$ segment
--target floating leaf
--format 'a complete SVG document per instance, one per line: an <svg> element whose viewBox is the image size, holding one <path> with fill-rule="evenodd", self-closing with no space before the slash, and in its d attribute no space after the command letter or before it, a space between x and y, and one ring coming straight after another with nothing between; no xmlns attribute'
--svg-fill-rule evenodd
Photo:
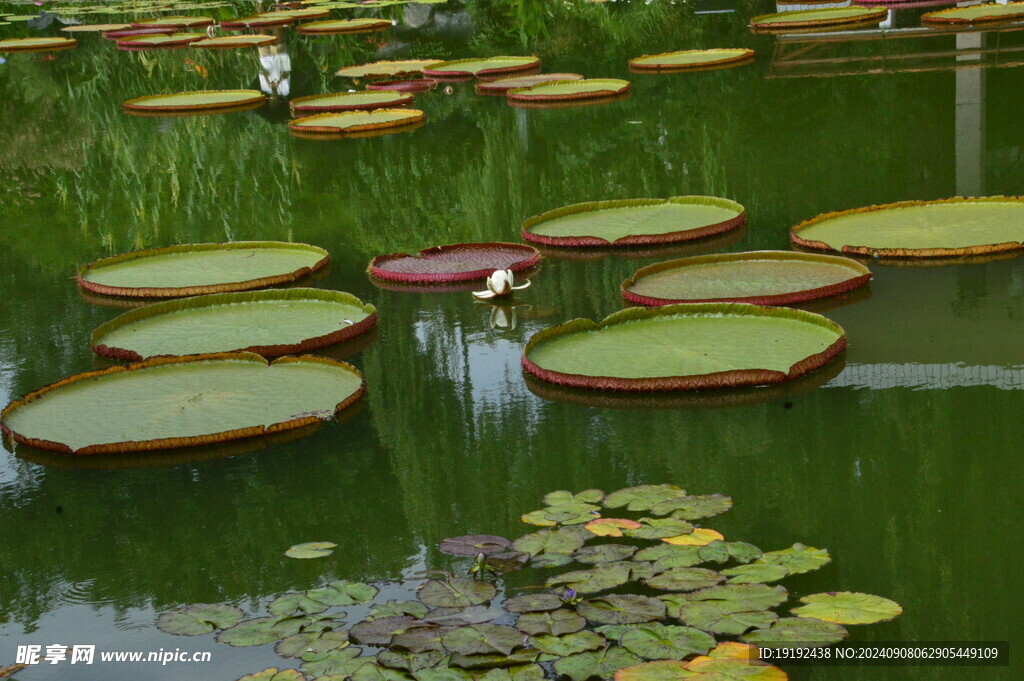
<svg viewBox="0 0 1024 681"><path fill-rule="evenodd" d="M298 614L316 614L325 611L328 606L308 598L305 593L291 593L279 597L270 603L268 607L270 613L278 617L287 617Z"/></svg>
<svg viewBox="0 0 1024 681"><path fill-rule="evenodd" d="M600 565L591 569L570 571L548 579L546 583L547 587L562 585L584 594L595 593L608 590L626 583L630 578L630 572L628 568L622 567L616 564Z"/></svg>
<svg viewBox="0 0 1024 681"><path fill-rule="evenodd" d="M530 636L530 645L543 653L560 657L564 657L586 651L595 650L605 645L604 637L594 632L586 630L560 636L545 634Z"/></svg>
<svg viewBox="0 0 1024 681"><path fill-rule="evenodd" d="M529 562L530 558L529 554L513 551L505 551L486 556L486 562L488 566L498 573L502 574L520 569Z"/></svg>
<svg viewBox="0 0 1024 681"><path fill-rule="evenodd" d="M595 631L608 639L618 641L624 634L638 626L634 624L628 625L613 624L611 625L603 625L596 628Z"/></svg>
<svg viewBox="0 0 1024 681"><path fill-rule="evenodd" d="M602 545L585 546L576 551L572 555L575 560L582 563L607 563L621 561L631 557L636 552L636 548L632 546L623 544L600 544Z"/></svg>
<svg viewBox="0 0 1024 681"><path fill-rule="evenodd" d="M521 516L521 521L528 524L541 527L552 527L557 526L557 522L547 518L544 510L536 510Z"/></svg>
<svg viewBox="0 0 1024 681"><path fill-rule="evenodd" d="M360 657L362 650L356 647L348 646L327 651L306 653L301 657L304 661L300 668L305 674L315 677L335 675L344 676L349 676L362 665L373 659Z"/></svg>
<svg viewBox="0 0 1024 681"><path fill-rule="evenodd" d="M385 667L371 661L360 664L351 675L352 681L411 681L411 677L402 671Z"/></svg>
<svg viewBox="0 0 1024 681"><path fill-rule="evenodd" d="M624 624L645 622L660 618L665 615L665 604L658 599L635 595L611 595L582 601L577 607L577 611L589 621L602 624Z"/></svg>
<svg viewBox="0 0 1024 681"><path fill-rule="evenodd" d="M644 485L622 489L607 495L603 501L605 508L617 508L625 506L628 511L645 511L650 509L658 503L686 495L685 490L670 484Z"/></svg>
<svg viewBox="0 0 1024 681"><path fill-rule="evenodd" d="M742 563L748 563L759 558L763 555L761 549L751 544L744 542L727 542L727 544L730 556L735 560Z"/></svg>
<svg viewBox="0 0 1024 681"><path fill-rule="evenodd" d="M391 641L391 646L405 649L415 652L426 652L431 650L442 651L444 647L442 641L443 635L451 628L433 627L418 627L394 635Z"/></svg>
<svg viewBox="0 0 1024 681"><path fill-rule="evenodd" d="M424 626L422 621L410 616L394 616L362 621L351 627L350 634L353 640L362 644L376 646L388 646L392 641L393 637L411 629Z"/></svg>
<svg viewBox="0 0 1024 681"><path fill-rule="evenodd" d="M451 630L444 634L442 641L445 648L454 653L462 655L495 654L509 655L516 648L524 644L525 638L522 632L512 627L492 624L480 624Z"/></svg>
<svg viewBox="0 0 1024 681"><path fill-rule="evenodd" d="M655 563L651 563L646 561L622 561L612 564L608 564L609 566L613 565L623 568L628 568L630 572L630 577L633 581L649 579L665 571L665 568Z"/></svg>
<svg viewBox="0 0 1024 681"><path fill-rule="evenodd" d="M600 509L597 505L578 502L570 502L552 506L525 514L521 518L525 523L541 526L551 526L557 524L571 525L584 523L594 518Z"/></svg>
<svg viewBox="0 0 1024 681"><path fill-rule="evenodd" d="M603 650L576 654L557 661L554 665L555 671L559 674L568 677L574 681L586 681L592 677L611 678L617 670L639 663L640 658L621 647L613 646Z"/></svg>
<svg viewBox="0 0 1024 681"><path fill-rule="evenodd" d="M544 672L543 668L536 664L530 664L526 665L521 665L504 668L497 668L490 670L483 675L482 681L541 681L544 677Z"/></svg>
<svg viewBox="0 0 1024 681"><path fill-rule="evenodd" d="M555 636L559 636L576 632L586 627L586 619L573 611L566 609L560 609L550 612L539 612L523 614L518 619L516 623L517 628L529 634L536 635L546 634Z"/></svg>
<svg viewBox="0 0 1024 681"><path fill-rule="evenodd" d="M282 621L274 617L263 617L243 621L232 627L222 630L215 639L220 643L236 647L242 647L262 645L280 640L299 632L303 623L297 619L290 619Z"/></svg>
<svg viewBox="0 0 1024 681"><path fill-rule="evenodd" d="M517 551L525 552L533 556L543 553L553 553L570 554L583 546L586 534L576 527L566 527L555 530L543 530L521 537L513 542L512 547Z"/></svg>
<svg viewBox="0 0 1024 681"><path fill-rule="evenodd" d="M687 69L696 70L750 60L754 54L753 50L741 48L722 48L718 49L688 50L670 52L643 56L629 60L630 69L657 71L675 71Z"/></svg>
<svg viewBox="0 0 1024 681"><path fill-rule="evenodd" d="M306 593L309 598L329 606L347 606L367 602L376 596L378 590L373 586L363 583L344 580L336 580L329 583L326 587L308 590Z"/></svg>
<svg viewBox="0 0 1024 681"><path fill-rule="evenodd" d="M809 572L818 569L831 561L828 550L809 547L799 542L786 549L764 553L757 562L767 564L780 565L786 568L790 574L797 574Z"/></svg>
<svg viewBox="0 0 1024 681"><path fill-rule="evenodd" d="M775 607L785 601L789 595L787 591L782 585L771 586L760 584L738 584L717 586L685 594L684 598L689 602L710 601L722 601L728 603L734 612L763 610Z"/></svg>
<svg viewBox="0 0 1024 681"><path fill-rule="evenodd" d="M729 583L741 584L750 583L764 583L773 582L786 577L789 573L788 569L782 565L764 564L759 563L739 566L722 570L722 574L729 577Z"/></svg>
<svg viewBox="0 0 1024 681"><path fill-rule="evenodd" d="M450 283L483 279L491 275L494 271L507 269L518 272L532 268L540 262L540 253L533 247L521 244L489 242L484 243L440 245L425 249L416 254L398 253L375 256L369 268L369 274L378 279L403 283Z"/></svg>
<svg viewBox="0 0 1024 681"><path fill-rule="evenodd" d="M500 553L504 551L510 546L511 542L503 537L491 535L466 535L458 537L447 538L438 545L439 550L450 555L463 556L476 556L481 553L487 555Z"/></svg>
<svg viewBox="0 0 1024 681"><path fill-rule="evenodd" d="M715 658L710 656L697 658L687 663L687 669L697 674L694 681L787 681L788 677L786 673L779 668L759 660L726 658Z"/></svg>
<svg viewBox="0 0 1024 681"><path fill-rule="evenodd" d="M649 539L658 539L690 533L694 530L693 525L683 520L675 518L640 518L641 527L624 531L626 535L632 538Z"/></svg>
<svg viewBox="0 0 1024 681"><path fill-rule="evenodd" d="M716 540L699 548L698 555L702 562L714 562L721 563L728 562L731 558L728 548L728 543L721 540Z"/></svg>
<svg viewBox="0 0 1024 681"><path fill-rule="evenodd" d="M540 66L540 58L529 56L492 56L494 57L462 59L432 64L423 69L424 75L434 77L487 76L532 69Z"/></svg>
<svg viewBox="0 0 1024 681"><path fill-rule="evenodd" d="M687 534L684 534L672 537L663 538L662 541L672 545L689 546L703 546L709 544L714 541L724 539L723 535L714 530L706 528L698 528Z"/></svg>
<svg viewBox="0 0 1024 681"><path fill-rule="evenodd" d="M533 567L544 568L559 567L567 565L573 562L572 555L561 553L542 553L532 558L530 562Z"/></svg>
<svg viewBox="0 0 1024 681"><path fill-rule="evenodd" d="M274 651L279 655L286 658L297 658L310 653L324 653L335 649L344 647L348 645L348 632L344 630L334 630L336 631L302 632L285 638L278 642Z"/></svg>
<svg viewBox="0 0 1024 681"><path fill-rule="evenodd" d="M779 618L774 612L768 610L736 612L729 601L705 601L707 602L679 603L674 609L670 603L669 612L688 625L714 634L739 635L753 628L768 628Z"/></svg>
<svg viewBox="0 0 1024 681"><path fill-rule="evenodd" d="M124 101L122 107L131 112L156 112L163 113L214 110L223 111L263 104L266 100L266 96L258 90L204 90L138 97Z"/></svg>
<svg viewBox="0 0 1024 681"><path fill-rule="evenodd" d="M902 608L896 602L876 595L854 592L828 592L805 596L800 599L805 605L794 608L790 612L799 617L812 618L844 625L857 624L869 624L891 620L902 614Z"/></svg>
<svg viewBox="0 0 1024 681"><path fill-rule="evenodd" d="M368 618L376 619L406 615L418 618L423 618L428 613L428 608L422 604L416 601L405 601L389 600L389 601L372 605L368 613Z"/></svg>
<svg viewBox="0 0 1024 681"><path fill-rule="evenodd" d="M699 556L700 546L682 546L662 544L640 550L634 557L639 560L653 561L660 567L666 569L676 567L688 567L696 565L702 562Z"/></svg>
<svg viewBox="0 0 1024 681"><path fill-rule="evenodd" d="M385 667L410 671L417 671L422 669L436 666L445 656L441 651L429 651L421 653L414 653L410 651L394 650L385 650L377 654L377 663Z"/></svg>
<svg viewBox="0 0 1024 681"><path fill-rule="evenodd" d="M621 645L634 654L647 659L681 659L695 653L705 655L715 644L715 638L706 633L692 627L657 624L650 624L635 628L621 636Z"/></svg>
<svg viewBox="0 0 1024 681"><path fill-rule="evenodd" d="M198 635L210 633L217 629L224 629L232 627L242 620L243 612L237 608L223 604L196 604L184 606L180 609L161 614L157 620L157 628L166 633L177 635Z"/></svg>
<svg viewBox="0 0 1024 681"><path fill-rule="evenodd" d="M287 557L298 559L309 559L328 556L332 554L337 545L331 542L307 542L294 545L284 552Z"/></svg>
<svg viewBox="0 0 1024 681"><path fill-rule="evenodd" d="M305 677L297 669L280 669L276 668L268 668L256 673L244 675L237 680L239 681L304 681Z"/></svg>
<svg viewBox="0 0 1024 681"><path fill-rule="evenodd" d="M626 93L630 88L630 83L626 80L610 78L584 78L536 83L526 87L509 89L506 94L509 102L527 103L536 102L554 102L605 98Z"/></svg>
<svg viewBox="0 0 1024 681"><path fill-rule="evenodd" d="M414 671L413 675L417 681L475 681L476 677L465 669L458 667L450 667L445 666L441 667L428 668Z"/></svg>
<svg viewBox="0 0 1024 681"><path fill-rule="evenodd" d="M614 676L614 681L678 681L696 674L686 669L684 662L676 660L658 660L650 662L645 662L618 670ZM713 679L709 681L717 681Z"/></svg>
<svg viewBox="0 0 1024 681"><path fill-rule="evenodd" d="M763 646L778 647L788 644L794 644L801 647L817 646L835 643L847 637L847 631L841 625L812 618L791 617L779 619L769 628L750 631L741 637L742 641Z"/></svg>
<svg viewBox="0 0 1024 681"><path fill-rule="evenodd" d="M640 528L641 524L636 521L628 519L612 518L601 518L590 521L584 526L586 530L595 535L602 536L620 537L623 536L623 529L628 530L635 530Z"/></svg>
<svg viewBox="0 0 1024 681"><path fill-rule="evenodd" d="M483 581L461 578L452 578L445 581L437 580L431 580L425 583L418 591L418 597L420 601L431 607L464 607L489 602L497 593L496 589L492 584Z"/></svg>
<svg viewBox="0 0 1024 681"><path fill-rule="evenodd" d="M539 651L532 649L520 649L507 656L499 654L486 655L475 655L467 656L456 654L451 655L449 664L470 669L487 669L499 667L506 667L534 662L539 655Z"/></svg>
<svg viewBox="0 0 1024 681"><path fill-rule="evenodd" d="M555 610L561 607L563 603L562 599L558 595L547 593L540 593L536 594L525 594L506 600L503 605L508 612L522 613L527 612L548 611Z"/></svg>
<svg viewBox="0 0 1024 681"><path fill-rule="evenodd" d="M500 611L492 610L484 606L477 607L441 607L430 610L424 618L425 622L446 626L459 626L487 622L495 619L501 615Z"/></svg>
<svg viewBox="0 0 1024 681"><path fill-rule="evenodd" d="M561 490L548 493L544 496L543 501L546 505L551 506L568 503L578 503L597 504L601 502L604 496L603 490L595 489L590 489L574 494L565 490Z"/></svg>
<svg viewBox="0 0 1024 681"><path fill-rule="evenodd" d="M692 591L713 586L721 582L725 579L720 573L708 569L691 567L685 568L673 568L652 578L645 580L647 585L655 589L677 591Z"/></svg>
<svg viewBox="0 0 1024 681"><path fill-rule="evenodd" d="M792 11L787 11L765 15L756 16L750 19L750 26L755 29L766 30L789 30L819 26L838 26L844 24L855 24L865 22L883 21L888 16L885 8L877 9L852 6L819 9Z"/></svg>

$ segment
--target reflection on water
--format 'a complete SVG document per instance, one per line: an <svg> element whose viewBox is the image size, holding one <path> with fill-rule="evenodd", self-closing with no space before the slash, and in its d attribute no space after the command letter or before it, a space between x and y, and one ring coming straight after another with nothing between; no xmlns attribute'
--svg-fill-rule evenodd
<svg viewBox="0 0 1024 681"><path fill-rule="evenodd" d="M234 115L157 120L124 116L120 102L157 91L255 87L264 69L258 50L121 53L95 35L53 61L11 54L0 67L0 204L0 310L0 401L93 366L88 332L121 311L83 298L72 279L79 264L116 252L181 242L261 238L312 242L331 250L333 265L314 285L351 292L380 309L379 335L351 355L369 386L361 411L290 442L260 442L257 449L145 460L144 467L89 470L86 462L36 459L30 452L0 455L0 667L18 643L98 643L113 649L186 647L151 627L154 613L181 603L228 601L255 609L280 593L327 578L383 579L442 563L432 547L441 537L470 532L522 534L518 514L548 490L673 481L698 493L720 491L737 499L720 530L772 549L799 540L832 550L837 563L792 585L798 595L834 587L887 594L906 606L902 619L852 635L880 640L1022 640L1013 625L1024 588L1014 557L1024 548L1017 528L1021 389L1020 319L1024 318L1024 257L906 267L874 262L870 296L824 311L847 330L850 348L823 386L723 408L628 409L555 400L532 393L519 369L522 346L540 328L577 317L600 319L621 308L620 283L639 267L686 252L547 254L529 289L517 293L511 310L476 304L468 293L378 289L364 274L372 256L461 241L516 241L524 218L555 207L591 200L700 194L725 195L746 205L750 218L744 233L693 248L715 250L789 249L788 228L823 211L962 193L1019 194L1023 185L1020 70L1007 67L1023 33L1009 28L900 37L919 21L913 12L896 10L893 28L833 36L752 36L745 21L772 8L733 2L735 12L709 13L682 3L542 3L505 0L373 10L400 21L395 33L313 39L294 35L266 73L282 98L364 86L333 78L335 69L376 59L537 53L548 70L631 79L633 97L602 107L519 111L462 83L415 95L428 120L416 133L324 144L291 138L284 103ZM743 68L659 77L628 73L627 58L683 48L751 46L759 58ZM216 651L202 678L223 681L279 661L272 651L231 649L201 637L187 645ZM962 681L963 668L874 668L873 679ZM108 679L178 680L181 667L120 666L96 670ZM335 555L322 561L288 561L286 547L320 539L339 543ZM795 670L792 678L854 681L860 669ZM93 669L32 669L33 679L88 680ZM918 72L932 50L962 69ZM986 670L985 681L1018 679L1013 668ZM844 78L775 78L801 74L850 74Z"/></svg>

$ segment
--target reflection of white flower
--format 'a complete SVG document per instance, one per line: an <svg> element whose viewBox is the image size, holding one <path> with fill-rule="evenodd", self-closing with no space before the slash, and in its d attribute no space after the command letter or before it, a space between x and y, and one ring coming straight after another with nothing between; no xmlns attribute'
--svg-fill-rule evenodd
<svg viewBox="0 0 1024 681"><path fill-rule="evenodd" d="M496 270L487 280L487 290L483 291L474 291L473 296L478 299L483 300L501 296L506 296L511 295L513 291L525 289L530 286L529 280L525 284L518 286L514 286L514 276L512 270Z"/></svg>

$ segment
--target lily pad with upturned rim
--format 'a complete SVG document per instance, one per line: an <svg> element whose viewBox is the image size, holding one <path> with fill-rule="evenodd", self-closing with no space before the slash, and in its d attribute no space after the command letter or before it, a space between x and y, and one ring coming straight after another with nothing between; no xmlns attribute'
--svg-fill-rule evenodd
<svg viewBox="0 0 1024 681"><path fill-rule="evenodd" d="M376 309L348 293L305 288L214 294L160 302L130 311L98 327L91 336L92 350L99 355L132 361L159 355L180 355L221 352L248 351L268 357L302 353L352 339L374 327L377 320Z"/></svg>
<svg viewBox="0 0 1024 681"><path fill-rule="evenodd" d="M750 21L750 26L755 29L766 30L785 30L795 28L830 26L857 23L874 20L883 21L888 14L888 10L856 6L852 6L784 12L755 16Z"/></svg>
<svg viewBox="0 0 1024 681"><path fill-rule="evenodd" d="M308 113L362 110L366 111L383 108L401 106L412 102L414 98L412 94L383 90L374 90L370 91L333 93L299 97L291 100L290 105L293 112L304 114Z"/></svg>
<svg viewBox="0 0 1024 681"><path fill-rule="evenodd" d="M892 620L902 614L902 607L892 600L871 594L851 592L828 592L805 596L800 599L804 605L791 609L792 615L804 618L813 618L844 625L861 624L870 624Z"/></svg>
<svg viewBox="0 0 1024 681"><path fill-rule="evenodd" d="M352 78L391 78L403 76L422 74L425 68L432 65L442 63L438 60L420 59L380 61L344 67L335 72L336 76Z"/></svg>
<svg viewBox="0 0 1024 681"><path fill-rule="evenodd" d="M410 79L400 79L377 81L366 85L367 90L394 90L392 91L415 93L424 92L436 87L438 81L427 78Z"/></svg>
<svg viewBox="0 0 1024 681"><path fill-rule="evenodd" d="M169 27L178 29L185 28L202 28L214 24L214 19L210 17L198 16L165 16L167 17L152 18L133 21L131 25L138 28L159 27Z"/></svg>
<svg viewBox="0 0 1024 681"><path fill-rule="evenodd" d="M392 24L391 20L363 17L365 18L314 21L300 24L297 29L300 34L309 35L322 35L369 32L391 28Z"/></svg>
<svg viewBox="0 0 1024 681"><path fill-rule="evenodd" d="M156 34L121 38L115 41L115 45L118 49L127 50L154 49L163 48L182 47L200 41L206 37L205 33L192 33L181 32L169 34Z"/></svg>
<svg viewBox="0 0 1024 681"><path fill-rule="evenodd" d="M103 32L120 30L130 28L132 24L116 23L108 24L92 24L72 25L61 28L62 32L74 33Z"/></svg>
<svg viewBox="0 0 1024 681"><path fill-rule="evenodd" d="M446 61L432 64L423 70L424 75L435 78L452 78L478 76L489 76L533 69L540 66L540 59L536 57L514 56L498 56L485 58L475 58Z"/></svg>
<svg viewBox="0 0 1024 681"><path fill-rule="evenodd" d="M400 253L376 256L370 264L368 272L371 276L388 281L407 283L447 283L478 280L488 277L496 270L510 270L517 272L530 269L540 262L540 254L530 246L519 244L494 242L490 243L466 243L437 246L425 249L416 254Z"/></svg>
<svg viewBox="0 0 1024 681"><path fill-rule="evenodd" d="M324 113L293 119L289 124L289 128L294 132L310 134L339 134L344 135L356 133L402 128L422 122L425 118L423 111L416 109L401 109L379 108L368 111L358 110L330 113Z"/></svg>
<svg viewBox="0 0 1024 681"><path fill-rule="evenodd" d="M519 75L507 76L479 82L475 85L475 90L478 94L495 95L505 95L508 91L519 88L527 88L542 83L557 81L583 80L584 76L580 74L568 73L540 73L542 74Z"/></svg>
<svg viewBox="0 0 1024 681"><path fill-rule="evenodd" d="M301 19L318 19L330 15L330 9L308 8L306 9L295 9L267 12L221 22L220 27L225 30L234 30L285 25Z"/></svg>
<svg viewBox="0 0 1024 681"><path fill-rule="evenodd" d="M328 253L319 247L298 243L260 241L199 244L188 244L131 252L98 260L83 266L78 272L78 282L85 290L102 295L136 297L179 297L257 289L291 282L322 268L330 261Z"/></svg>
<svg viewBox="0 0 1024 681"><path fill-rule="evenodd" d="M954 25L979 24L1024 19L1024 2L1012 2L1007 4L991 3L945 9L926 13L922 15L921 20L923 24Z"/></svg>
<svg viewBox="0 0 1024 681"><path fill-rule="evenodd" d="M71 38L59 37L35 37L31 38L20 38L0 40L0 52L25 52L48 51L67 49L73 48L77 46L77 40Z"/></svg>
<svg viewBox="0 0 1024 681"><path fill-rule="evenodd" d="M507 97L510 102L525 103L575 101L580 100L613 97L627 93L630 88L630 84L627 80L606 78L567 80L542 82L526 88L515 88L507 91Z"/></svg>
<svg viewBox="0 0 1024 681"><path fill-rule="evenodd" d="M128 111L145 112L183 112L209 110L226 110L238 107L244 107L266 102L266 97L262 92L255 90L206 90L147 96L130 99L122 103L122 107Z"/></svg>
<svg viewBox="0 0 1024 681"><path fill-rule="evenodd" d="M212 49L225 49L251 47L260 47L275 44L278 40L276 36L264 34L250 34L248 35L242 35L220 36L212 38L206 38L190 44L191 48Z"/></svg>
<svg viewBox="0 0 1024 681"><path fill-rule="evenodd" d="M979 255L1024 249L1024 197L993 196L978 198L957 198L928 201L907 201L822 214L793 227L790 236L793 243L804 248L836 251L856 255L901 258L928 258Z"/></svg>
<svg viewBox="0 0 1024 681"><path fill-rule="evenodd" d="M787 308L767 308L743 304L709 303L648 308L630 308L611 315L599 323L584 318L542 330L528 341L522 360L523 369L537 378L568 387L610 390L651 391L737 387L770 384L790 380L827 364L842 352L847 342L842 328L820 315Z"/></svg>
<svg viewBox="0 0 1024 681"><path fill-rule="evenodd" d="M707 196L681 196L664 199L634 199L588 202L566 206L531 217L521 225L521 234L525 240L549 246L564 247L618 247L675 243L704 238L737 229L746 221L746 214L743 206L731 200Z"/></svg>
<svg viewBox="0 0 1024 681"><path fill-rule="evenodd" d="M668 71L690 69L697 69L749 61L754 55L754 50L743 48L718 48L716 49L686 50L669 52L643 56L629 60L629 65L633 70Z"/></svg>
<svg viewBox="0 0 1024 681"><path fill-rule="evenodd" d="M150 359L141 363L75 375L34 392L6 406L0 418L3 433L24 444L76 455L118 453L208 444L265 435L319 423L355 402L363 393L362 375L353 367L343 362L307 356L281 358L270 364L263 358L247 352Z"/></svg>
<svg viewBox="0 0 1024 681"><path fill-rule="evenodd" d="M757 251L752 252L699 256L666 261L641 268L622 284L622 295L627 302L635 305L656 306L680 303L711 302L743 302L759 305L790 305L842 294L869 283L872 274L864 265L851 259L824 255L779 251Z"/></svg>

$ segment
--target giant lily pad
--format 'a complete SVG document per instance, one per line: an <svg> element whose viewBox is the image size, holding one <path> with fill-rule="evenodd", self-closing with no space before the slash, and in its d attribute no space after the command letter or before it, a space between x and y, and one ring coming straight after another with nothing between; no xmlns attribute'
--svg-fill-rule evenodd
<svg viewBox="0 0 1024 681"><path fill-rule="evenodd" d="M536 57L506 56L499 56L479 59L463 59L432 64L423 69L424 75L436 78L446 78L480 76L484 77L516 72L540 67L540 59Z"/></svg>
<svg viewBox="0 0 1024 681"><path fill-rule="evenodd" d="M175 33L171 34L158 34L121 38L114 42L118 49L131 50L178 47L199 41L207 36L203 33Z"/></svg>
<svg viewBox="0 0 1024 681"><path fill-rule="evenodd" d="M652 660L663 659L681 659L693 654L705 654L715 646L715 639L710 635L692 627L658 624L654 623L636 627L625 633L620 640L621 645L631 652L641 657Z"/></svg>
<svg viewBox="0 0 1024 681"><path fill-rule="evenodd" d="M330 606L347 606L366 602L374 598L378 591L376 587L364 583L345 580L334 580L324 587L307 591L307 595L312 599Z"/></svg>
<svg viewBox="0 0 1024 681"><path fill-rule="evenodd" d="M371 91L333 93L294 98L290 103L292 110L297 113L307 113L360 110L372 110L386 107L401 106L414 100L413 94L384 90Z"/></svg>
<svg viewBox="0 0 1024 681"><path fill-rule="evenodd" d="M132 310L100 326L92 333L92 350L100 355L135 361L157 355L181 355L245 350L269 357L300 353L348 340L373 328L377 318L375 308L348 293L305 288L217 294L167 301Z"/></svg>
<svg viewBox="0 0 1024 681"><path fill-rule="evenodd" d="M362 375L352 366L342 362L312 357L284 357L270 364L258 355L239 353L154 359L126 367L117 367L75 375L36 391L4 408L0 422L4 433L22 443L72 454L118 453L215 443L273 433L318 423L356 401L363 392Z"/></svg>
<svg viewBox="0 0 1024 681"><path fill-rule="evenodd" d="M777 647L788 645L795 645L799 647L807 647L827 645L838 642L846 637L848 633L842 626L834 623L812 618L791 617L778 619L771 627L750 631L741 637L742 641L759 645Z"/></svg>
<svg viewBox="0 0 1024 681"><path fill-rule="evenodd" d="M580 653L563 658L554 663L554 668L558 674L568 677L573 681L586 681L592 677L607 679L612 677L619 669L640 663L641 659L632 653L618 646L612 646L602 650Z"/></svg>
<svg viewBox="0 0 1024 681"><path fill-rule="evenodd" d="M804 10L785 12L756 16L750 20L750 26L755 29L772 31L825 26L836 26L846 24L857 24L870 21L881 21L885 19L888 13L886 9L875 9L857 6L849 6L809 10Z"/></svg>
<svg viewBox="0 0 1024 681"><path fill-rule="evenodd" d="M628 624L646 622L661 618L665 615L666 609L665 604L657 599L644 596L628 594L622 595L615 594L583 601L577 606L577 611L589 621L601 624Z"/></svg>
<svg viewBox="0 0 1024 681"><path fill-rule="evenodd" d="M244 34L240 35L222 36L200 40L191 44L191 48L216 49L226 49L248 47L257 47L270 45L277 43L277 37L273 35L263 34Z"/></svg>
<svg viewBox="0 0 1024 681"><path fill-rule="evenodd" d="M516 622L517 628L529 634L559 636L574 633L583 629L586 625L586 619L573 611L566 609L558 609L550 612L534 612L521 615Z"/></svg>
<svg viewBox="0 0 1024 681"><path fill-rule="evenodd" d="M256 90L208 90L139 97L125 101L122 105L126 110L140 112L185 112L192 111L230 109L249 106L265 102L266 98L264 94Z"/></svg>
<svg viewBox="0 0 1024 681"><path fill-rule="evenodd" d="M452 578L447 580L431 580L427 582L419 589L418 596L419 600L430 607L465 607L490 601L496 594L496 589L492 584L483 581L461 578Z"/></svg>
<svg viewBox="0 0 1024 681"><path fill-rule="evenodd" d="M191 636L210 633L216 630L229 628L241 621L243 614L240 609L224 604L194 604L161 614L157 620L157 626L160 630L170 634Z"/></svg>
<svg viewBox="0 0 1024 681"><path fill-rule="evenodd" d="M320 134L343 135L374 131L379 131L402 128L422 122L425 118L424 112L416 109L399 109L380 108L369 111L355 110L336 113L323 113L294 119L289 124L290 129L295 132Z"/></svg>
<svg viewBox="0 0 1024 681"><path fill-rule="evenodd" d="M1018 20L1024 17L1024 2L1012 2L1007 4L991 3L962 7L951 8L927 13L920 18L924 24L954 25L977 24L1005 21Z"/></svg>
<svg viewBox="0 0 1024 681"><path fill-rule="evenodd" d="M314 21L301 24L298 28L298 33L309 35L320 35L367 32L391 28L392 24L391 20L372 18L357 18L355 19L331 20Z"/></svg>
<svg viewBox="0 0 1024 681"><path fill-rule="evenodd" d="M573 79L567 80L543 82L524 88L511 89L507 93L508 100L512 102L525 103L570 101L611 97L626 93L630 88L630 84L627 80L606 78L594 78L578 80Z"/></svg>
<svg viewBox="0 0 1024 681"><path fill-rule="evenodd" d="M902 613L900 605L891 600L871 594L850 592L829 592L809 595L800 599L805 605L794 608L791 612L798 617L818 619L839 624L870 624L894 619Z"/></svg>
<svg viewBox="0 0 1024 681"><path fill-rule="evenodd" d="M478 94L499 95L504 95L509 91L514 89L531 87L538 84L559 81L582 80L584 76L572 73L544 73L525 75L507 76L477 83L475 89Z"/></svg>
<svg viewBox="0 0 1024 681"><path fill-rule="evenodd" d="M931 201L909 201L823 214L795 226L791 232L791 240L801 247L877 257L920 258L987 254L1024 248L1024 197L959 198Z"/></svg>
<svg viewBox="0 0 1024 681"><path fill-rule="evenodd" d="M132 26L140 28L153 27L170 27L178 29L183 28L201 28L214 24L213 18L201 16L167 16L158 18L145 19L132 22Z"/></svg>
<svg viewBox="0 0 1024 681"><path fill-rule="evenodd" d="M78 274L78 283L88 291L105 295L137 297L178 297L256 289L294 281L325 266L330 258L325 250L308 244L264 241L180 245L132 252L95 261L82 267Z"/></svg>
<svg viewBox="0 0 1024 681"><path fill-rule="evenodd" d="M663 71L694 70L748 61L755 55L753 50L742 48L722 48L720 49L684 50L643 56L629 60L629 66L633 69L640 71Z"/></svg>
<svg viewBox="0 0 1024 681"><path fill-rule="evenodd" d="M828 319L812 313L784 308L766 308L743 304L708 303L647 308L630 308L611 315L598 324L584 318L540 331L528 341L522 361L525 371L543 380L570 387L613 390L650 391L751 386L781 382L792 379L825 365L846 347L844 331Z"/></svg>
<svg viewBox="0 0 1024 681"><path fill-rule="evenodd" d="M342 77L355 78L392 78L396 77L421 74L429 66L441 63L437 60L418 59L410 60L381 61L352 66L344 67L336 71L335 75Z"/></svg>
<svg viewBox="0 0 1024 681"><path fill-rule="evenodd" d="M121 29L114 29L103 31L102 35L105 39L112 40L116 40L124 37L128 37L146 35L169 35L178 31L173 27L152 27L140 28L131 26Z"/></svg>
<svg viewBox="0 0 1024 681"><path fill-rule="evenodd" d="M376 256L370 264L369 271L372 276L385 280L406 283L449 283L482 279L491 275L494 271L507 269L517 272L529 269L540 262L540 254L536 249L525 245L509 243L465 243L437 246L423 250L416 254L398 253Z"/></svg>
<svg viewBox="0 0 1024 681"><path fill-rule="evenodd" d="M317 19L330 15L330 9L308 8L276 11L260 13L246 17L220 22L220 28L227 30L240 30L244 29L285 25L303 19Z"/></svg>
<svg viewBox="0 0 1024 681"><path fill-rule="evenodd" d="M778 251L753 252L709 255L672 260L643 267L622 284L622 296L630 304L653 306L691 302L745 302L760 305L791 305L847 292L867 283L872 275L864 265L850 259L830 256Z"/></svg>
<svg viewBox="0 0 1024 681"><path fill-rule="evenodd" d="M59 37L35 37L33 38L20 38L0 40L0 52L23 52L52 51L77 47L77 40L69 38Z"/></svg>
<svg viewBox="0 0 1024 681"><path fill-rule="evenodd" d="M522 224L521 233L525 240L549 246L574 247L616 247L673 243L694 240L727 232L737 228L745 222L746 214L742 205L726 199L706 196L681 196L667 199L634 199L590 202L571 205L546 212L528 219Z"/></svg>
<svg viewBox="0 0 1024 681"><path fill-rule="evenodd" d="M86 32L102 32L113 31L130 28L131 24L115 23L110 23L106 24L84 24L67 26L60 29L63 32L73 33Z"/></svg>
<svg viewBox="0 0 1024 681"><path fill-rule="evenodd" d="M756 562L783 566L792 574L800 574L818 569L831 561L830 555L826 549L820 549L809 547L797 542L791 547L786 549L764 553Z"/></svg>

